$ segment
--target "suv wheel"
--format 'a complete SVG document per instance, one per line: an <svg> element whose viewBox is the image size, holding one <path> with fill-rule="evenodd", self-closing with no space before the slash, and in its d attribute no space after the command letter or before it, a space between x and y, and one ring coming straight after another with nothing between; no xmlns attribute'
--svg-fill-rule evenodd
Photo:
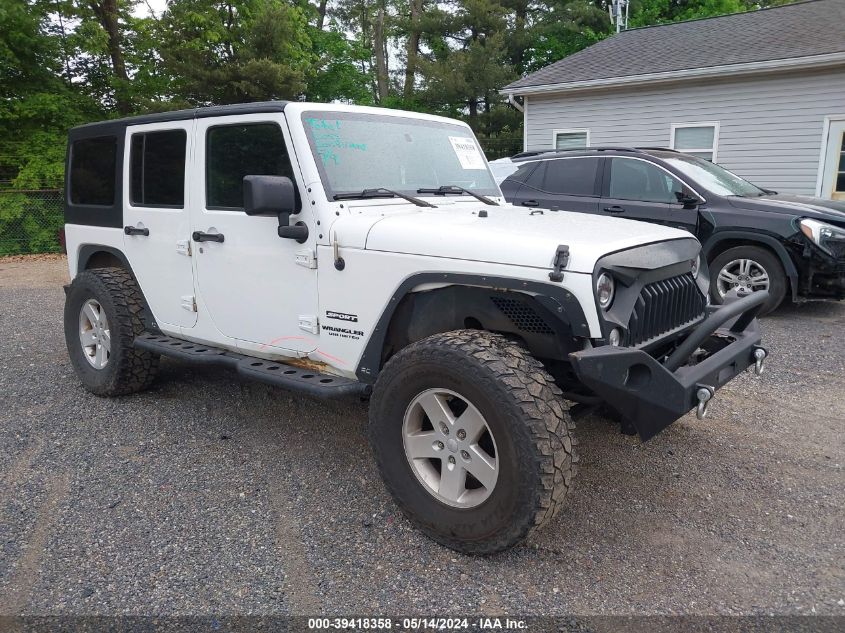
<svg viewBox="0 0 845 633"><path fill-rule="evenodd" d="M769 298L763 306L759 314L762 316L771 312L778 307L786 295L787 281L782 265L774 255L765 249L754 246L742 246L729 249L717 256L710 264L711 278L710 292L713 302L719 304L723 303L726 294L732 290L737 289L744 293L765 290L769 292Z"/></svg>
<svg viewBox="0 0 845 633"><path fill-rule="evenodd" d="M400 350L386 365L376 382L370 408L370 437L376 459L387 488L409 519L431 538L449 547L467 553L490 553L503 550L517 543L556 514L569 490L577 461L571 419L553 379L523 346L502 336L475 330L465 330L434 335Z"/></svg>
<svg viewBox="0 0 845 633"><path fill-rule="evenodd" d="M102 268L85 271L76 276L69 289L65 303L64 324L66 342L71 362L84 387L96 395L111 396L127 394L142 390L150 384L157 373L159 357L152 353L135 349L133 345L134 337L145 330L141 316L144 304L140 291L132 275L122 268Z"/></svg>

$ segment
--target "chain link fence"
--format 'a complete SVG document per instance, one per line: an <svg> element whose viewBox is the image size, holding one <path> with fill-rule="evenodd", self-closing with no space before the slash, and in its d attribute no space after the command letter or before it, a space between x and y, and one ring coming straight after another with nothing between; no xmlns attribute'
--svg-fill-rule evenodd
<svg viewBox="0 0 845 633"><path fill-rule="evenodd" d="M0 256L40 253L57 253L62 251L61 230L64 224L63 203L63 192L59 189L35 189L23 190L4 187L0 182Z"/></svg>

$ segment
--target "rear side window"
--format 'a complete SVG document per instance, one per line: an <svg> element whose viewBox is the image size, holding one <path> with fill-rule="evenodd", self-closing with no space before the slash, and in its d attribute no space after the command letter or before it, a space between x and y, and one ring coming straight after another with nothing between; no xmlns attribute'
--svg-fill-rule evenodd
<svg viewBox="0 0 845 633"><path fill-rule="evenodd" d="M551 160L546 163L546 169L543 181L542 190L550 193L585 196L595 196L595 185L600 163L600 158L579 158L577 159L565 159Z"/></svg>
<svg viewBox="0 0 845 633"><path fill-rule="evenodd" d="M117 148L117 138L112 135L74 141L71 148L70 189L70 203L78 205L112 206L115 202L115 179Z"/></svg>
<svg viewBox="0 0 845 633"><path fill-rule="evenodd" d="M135 134L132 135L130 155L131 175L130 198L133 205L182 208L184 204L186 143L187 137L185 130L169 130Z"/></svg>
<svg viewBox="0 0 845 633"><path fill-rule="evenodd" d="M662 169L653 164L640 160L624 158L613 158L611 163L609 195L610 198L663 203L676 203L684 190L682 183Z"/></svg>
<svg viewBox="0 0 845 633"><path fill-rule="evenodd" d="M287 176L293 180L293 173L281 129L278 125L271 123L214 126L208 130L206 152L206 207L211 208L243 208L243 177L249 175L270 175Z"/></svg>
<svg viewBox="0 0 845 633"><path fill-rule="evenodd" d="M507 177L507 180L522 183L524 183L535 167L537 163L527 163L520 165L514 173Z"/></svg>

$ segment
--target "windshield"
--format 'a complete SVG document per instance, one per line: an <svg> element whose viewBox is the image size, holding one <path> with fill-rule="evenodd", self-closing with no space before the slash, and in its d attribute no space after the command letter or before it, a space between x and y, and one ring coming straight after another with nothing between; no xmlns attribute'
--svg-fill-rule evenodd
<svg viewBox="0 0 845 633"><path fill-rule="evenodd" d="M676 168L691 180L717 195L728 196L732 195L745 197L762 195L765 191L719 166L706 160L688 155L678 154L670 157L662 156L665 162Z"/></svg>
<svg viewBox="0 0 845 633"><path fill-rule="evenodd" d="M464 126L442 122L392 116L344 112L311 111L302 113L302 121L328 197L344 193L351 193L373 188L385 188L413 195L421 188L436 188L449 185L466 188L480 194L499 196L500 192L488 169L483 154L471 132Z"/></svg>

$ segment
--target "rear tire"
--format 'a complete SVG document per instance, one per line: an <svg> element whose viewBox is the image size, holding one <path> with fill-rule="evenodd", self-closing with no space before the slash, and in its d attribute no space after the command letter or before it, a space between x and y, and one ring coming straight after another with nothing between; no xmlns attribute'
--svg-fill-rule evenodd
<svg viewBox="0 0 845 633"><path fill-rule="evenodd" d="M577 462L571 417L552 378L523 345L496 334L475 330L461 330L434 335L400 350L384 367L375 386L370 407L370 439L384 483L408 518L422 531L437 542L464 553L486 554L504 550L519 542L557 513L570 489ZM461 481L467 490L453 495L449 484L442 485L450 472L470 473ZM430 455L415 457L413 441L423 438L422 451L433 449ZM434 396L442 408L416 404ZM481 437L473 447L469 445L474 436ZM495 476L484 469L487 465L495 469ZM451 432L443 436L441 425ZM472 428L486 429L475 435Z"/></svg>
<svg viewBox="0 0 845 633"><path fill-rule="evenodd" d="M765 284L769 293L769 297L760 310L759 315L763 316L772 312L782 303L786 295L788 283L783 267L777 257L765 248L749 245L731 248L718 255L709 265L711 278L710 291L712 302L721 305L724 301L724 292L733 288L740 287L747 291L762 289ZM766 282L761 281L765 274Z"/></svg>
<svg viewBox="0 0 845 633"><path fill-rule="evenodd" d="M142 316L145 302L132 274L121 268L99 268L82 272L73 280L66 297L64 316L65 337L70 360L77 375L86 389L99 396L117 396L141 391L151 384L158 372L159 355L136 349L133 344L135 337L144 331Z"/></svg>

